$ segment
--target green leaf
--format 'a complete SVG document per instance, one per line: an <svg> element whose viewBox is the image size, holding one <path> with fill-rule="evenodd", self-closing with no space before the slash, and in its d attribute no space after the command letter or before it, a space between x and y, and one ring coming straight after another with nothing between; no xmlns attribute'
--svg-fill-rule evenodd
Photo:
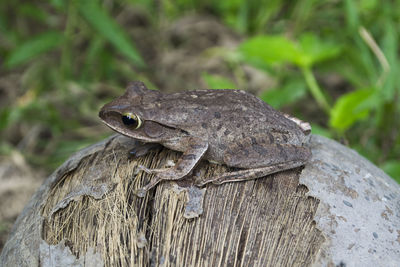
<svg viewBox="0 0 400 267"><path fill-rule="evenodd" d="M9 120L10 114L11 113L10 108L6 107L8 108L2 108L4 109L0 110L0 130L2 130L6 128L9 124Z"/></svg>
<svg viewBox="0 0 400 267"><path fill-rule="evenodd" d="M258 36L250 39L242 43L239 49L244 59L257 65L257 63L270 64L280 64L289 62L304 67L309 67L317 62L332 58L338 55L341 49L340 46L319 40L314 34L308 33L301 36L298 45L285 37L280 35L274 36Z"/></svg>
<svg viewBox="0 0 400 267"><path fill-rule="evenodd" d="M59 0L48 0L50 4L59 9L66 8L67 3L68 3L67 1Z"/></svg>
<svg viewBox="0 0 400 267"><path fill-rule="evenodd" d="M206 83L208 87L208 88L221 89L231 89L236 88L236 85L230 80L222 76L218 75L213 75L206 73L202 73L202 77Z"/></svg>
<svg viewBox="0 0 400 267"><path fill-rule="evenodd" d="M384 163L384 164L382 167L382 168L387 174L393 178L399 183L400 183L400 161L398 160L394 160Z"/></svg>
<svg viewBox="0 0 400 267"><path fill-rule="evenodd" d="M258 36L249 39L245 41L240 45L239 50L245 60L252 62L256 62L260 61L265 64L281 64L287 62L293 62L300 56L299 53L300 53L294 43L283 36L278 35L274 36Z"/></svg>
<svg viewBox="0 0 400 267"><path fill-rule="evenodd" d="M121 53L130 59L132 62L140 67L144 67L145 63L132 42L127 36L127 35L120 25L115 22L110 16L98 3L98 1L91 0L89 1L79 1L79 5L78 7L79 11L82 15L89 23L92 27L96 30L105 38L115 46L119 51Z"/></svg>
<svg viewBox="0 0 400 267"><path fill-rule="evenodd" d="M328 138L333 138L332 133L327 129L316 124L311 124L311 130L312 134L315 134L327 137Z"/></svg>
<svg viewBox="0 0 400 267"><path fill-rule="evenodd" d="M275 108L279 108L284 105L292 103L303 97L306 94L307 88L303 80L297 79L293 79L286 83L282 88L278 88L266 91L262 93L260 97L261 99Z"/></svg>
<svg viewBox="0 0 400 267"><path fill-rule="evenodd" d="M337 130L341 131L341 132L346 130L356 122L365 119L368 115L374 104L371 98L374 94L376 90L370 89L360 89L341 96L336 102L331 112L330 125Z"/></svg>
<svg viewBox="0 0 400 267"><path fill-rule="evenodd" d="M45 22L48 15L44 10L44 9L39 7L39 6L32 3L20 3L18 6L18 15L26 18L29 17L34 19L38 21Z"/></svg>
<svg viewBox="0 0 400 267"><path fill-rule="evenodd" d="M302 53L302 57L298 58L298 65L305 66L310 66L322 61L336 57L341 51L341 46L328 42L324 42L317 38L316 34L308 33L304 33L300 38L299 42L301 49Z"/></svg>
<svg viewBox="0 0 400 267"><path fill-rule="evenodd" d="M36 36L31 39L26 41L22 44L11 51L7 58L4 65L8 68L12 68L21 64L26 63L41 54L49 51L53 49L61 44L63 40L63 34L56 32L47 32Z"/></svg>

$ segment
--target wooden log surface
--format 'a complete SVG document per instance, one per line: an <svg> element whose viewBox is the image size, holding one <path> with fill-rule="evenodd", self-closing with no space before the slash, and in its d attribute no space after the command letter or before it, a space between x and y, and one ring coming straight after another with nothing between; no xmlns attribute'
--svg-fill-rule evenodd
<svg viewBox="0 0 400 267"><path fill-rule="evenodd" d="M138 144L127 138L116 135L103 142L77 153L46 180L19 218L0 258L0 265L37 266L73 265L90 266L281 266L339 265L326 247L331 238L318 228L315 219L320 200L309 195L307 187L298 182L303 167L248 181L218 185L206 185L202 190L192 186L192 179L175 182L163 182L146 194L145 198L138 198L133 192L149 181L150 175L137 170L137 166L141 164L149 168L160 168L179 158L180 154L164 148L135 159L129 158L128 151ZM204 162L198 168L201 177L213 176L226 171L228 167ZM314 172L304 172L313 179Z"/></svg>

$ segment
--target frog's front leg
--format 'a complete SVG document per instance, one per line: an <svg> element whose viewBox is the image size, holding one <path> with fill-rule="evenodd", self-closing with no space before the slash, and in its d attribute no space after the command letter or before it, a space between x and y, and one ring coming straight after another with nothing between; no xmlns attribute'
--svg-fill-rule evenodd
<svg viewBox="0 0 400 267"><path fill-rule="evenodd" d="M149 173L156 173L155 177L153 177L149 183L140 189L137 190L136 193L139 197L143 197L147 191L156 185L162 180L177 180L181 179L187 175L192 171L195 166L200 160L208 148L208 143L200 139L192 137L185 141L188 141L187 150L183 154L174 167L167 169L157 169L153 170L144 168L141 169Z"/></svg>

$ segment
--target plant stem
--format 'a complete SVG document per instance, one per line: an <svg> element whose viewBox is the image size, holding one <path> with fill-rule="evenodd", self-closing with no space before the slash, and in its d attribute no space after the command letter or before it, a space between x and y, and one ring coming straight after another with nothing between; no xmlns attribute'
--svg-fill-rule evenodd
<svg viewBox="0 0 400 267"><path fill-rule="evenodd" d="M76 4L74 0L69 2L68 7L66 27L64 31L64 37L65 39L64 44L62 49L61 64L60 63L61 68L61 72L63 76L63 79L69 79L71 75L71 68L72 64L71 59L72 58L71 54L72 38L74 28L76 21Z"/></svg>
<svg viewBox="0 0 400 267"><path fill-rule="evenodd" d="M317 82L314 75L313 74L310 67L306 66L302 66L301 69L307 84L309 88L312 95L317 102L320 107L328 114L330 113L331 109L331 108L327 100Z"/></svg>

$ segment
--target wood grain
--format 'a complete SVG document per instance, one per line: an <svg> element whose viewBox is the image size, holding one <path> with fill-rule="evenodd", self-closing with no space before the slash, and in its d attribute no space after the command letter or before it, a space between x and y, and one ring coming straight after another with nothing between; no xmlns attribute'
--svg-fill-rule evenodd
<svg viewBox="0 0 400 267"><path fill-rule="evenodd" d="M43 229L44 240L50 244L57 244L64 239L74 255L78 257L85 254L90 246L101 253L106 266L233 266L307 266L311 265L324 239L313 220L319 201L306 196L307 189L297 183L301 168L287 171L250 181L224 184L219 186L207 185L203 206L203 213L200 217L188 220L183 217L186 196L184 192L179 193L172 189L173 182L163 182L147 194L145 198L137 198L133 191L148 182L149 176L142 172L135 175L136 165L141 164L151 168L163 166L167 160L176 160L180 154L164 149L157 151L136 159L129 159L127 146L115 141L109 143L104 149L82 159L77 169L64 175L53 187L42 209L42 215L46 218ZM113 189L100 199L84 195L78 197L61 209L52 214L55 206L73 192L78 192L83 184L95 189L101 185L107 184ZM227 170L224 166L207 163L203 163L200 167L202 175L212 176ZM179 186L187 186L191 181L181 181Z"/></svg>

